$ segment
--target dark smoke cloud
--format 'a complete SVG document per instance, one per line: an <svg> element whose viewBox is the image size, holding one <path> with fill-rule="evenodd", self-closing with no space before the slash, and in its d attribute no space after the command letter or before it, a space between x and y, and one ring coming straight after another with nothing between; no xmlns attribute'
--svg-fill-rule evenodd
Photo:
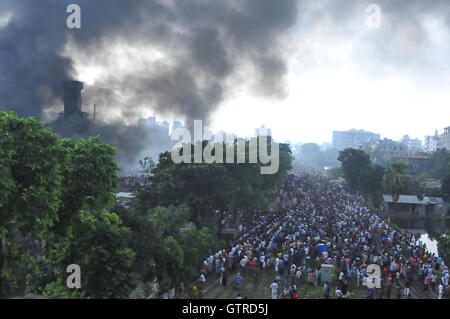
<svg viewBox="0 0 450 319"><path fill-rule="evenodd" d="M282 95L283 87L280 83L286 69L284 54L280 49L280 42L289 28L295 25L297 14L295 0L273 1L269 0L217 1L194 0L190 1L124 0L90 0L68 1L44 0L39 1L23 0L4 0L1 9L13 12L13 19L1 32L0 63L5 84L0 89L2 105L18 111L22 115L40 116L41 111L61 97L60 82L66 78L75 78L77 74L71 59L77 54L89 55L94 59L108 54L108 48L118 43L125 46L148 45L160 48L169 55L171 60L169 65L145 65L145 69L125 77L120 74L110 74L85 92L87 101L95 101L98 97L104 104L118 108L121 116L139 118L139 114L133 113L133 104L145 105L160 114L175 114L188 119L207 119L223 99L228 88L226 81L240 65L249 64L257 71L250 75L256 78L256 90L271 95ZM66 30L65 25L65 7L71 3L78 3L82 10L82 30ZM97 94L111 89L127 93L126 105L115 98L116 94ZM73 43L77 49L66 56L61 56L67 42Z"/></svg>
<svg viewBox="0 0 450 319"><path fill-rule="evenodd" d="M216 1L95 0L64 1L54 0L3 0L0 4L0 12L12 14L12 19L0 31L0 108L15 110L22 116L34 116L40 118L49 106L61 104L62 93L61 84L63 80L77 78L73 60L77 54L83 54L93 60L106 57L110 47L119 43L124 46L149 45L162 49L171 59L170 63L155 62L149 65L141 65L138 70L125 74L110 73L85 89L85 112L94 103L99 105L97 126L90 126L84 133L68 131L64 121L55 122L54 126L63 136L81 137L88 134L100 134L108 142L118 147L118 158L123 168L134 164L145 151L156 157L157 151L166 149L170 143L164 131L124 125L125 120L134 121L140 118L143 107L151 108L157 114L180 116L190 123L194 119L207 119L223 99L227 88L226 81L240 64L253 64L256 70L255 75L261 90L277 94L283 90L280 81L286 70L282 52L277 50L278 43L284 32L296 22L296 2L289 0L281 1L279 6L268 0ZM78 3L82 10L82 30L67 30L65 26L67 4ZM63 56L63 52L69 43L77 49ZM108 123L100 121L112 113L116 114Z"/></svg>
<svg viewBox="0 0 450 319"><path fill-rule="evenodd" d="M273 96L283 96L282 79L287 69L281 43L287 31L295 25L297 14L295 0L274 1L270 0L209 1L203 0L178 1L138 0L127 1L121 0L1 0L0 12L12 13L12 19L0 31L0 107L17 111L22 116L32 115L40 118L45 110L51 106L60 105L62 96L61 82L66 79L76 79L78 75L74 65L76 55L83 55L86 61L97 61L108 58L110 48L117 45L128 46L149 46L157 48L168 56L170 61L157 61L140 65L126 74L108 73L83 91L84 99L84 111L91 112L92 104L98 104L97 125L93 133L99 133L108 141L119 147L120 156L127 162L135 158L145 148L158 143L162 136L149 136L141 130L123 125L140 119L144 110L151 109L155 114L176 116L190 124L195 119L207 120L225 97L230 88L228 82L238 68L244 66L253 72L247 76L253 81L255 91ZM68 30L65 25L67 14L65 8L72 3L80 4L82 16L82 28L78 30ZM108 118L108 123L100 122ZM68 53L68 44L72 49Z"/></svg>
<svg viewBox="0 0 450 319"><path fill-rule="evenodd" d="M32 10L28 8L29 1L1 1L0 6L0 13L12 13L13 17L7 26L0 30L0 108L5 109L11 109L16 111L21 115L31 115L39 117L46 103L51 103L61 95L61 81L75 72L70 58L61 56L60 52L63 48L66 40L63 32L51 28L45 20L46 12L45 7L36 6L36 1ZM64 17L55 17L55 24L64 22Z"/></svg>
<svg viewBox="0 0 450 319"><path fill-rule="evenodd" d="M291 53L287 45L296 40L301 51L300 57L307 64L315 58L308 55L313 51L302 40L314 33L334 41L354 39L354 58L359 67L374 76L393 66L431 70L439 68L442 61L433 61L434 56L426 55L432 42L423 22L432 17L444 17L447 29L450 22L450 6L447 0L426 1L420 0L230 0L223 1L203 0L0 0L0 18L10 14L12 18L6 26L0 25L0 109L11 109L24 116L29 115L41 117L43 110L62 103L61 80L78 77L74 61L82 55L84 62L102 62L111 65L111 70L84 89L85 111L90 111L95 102L98 106L98 131L132 158L142 150L143 144L154 143L159 137L146 141L144 133L128 128L124 123L136 122L148 108L155 114L175 116L190 122L194 119L208 119L233 89L248 85L259 95L282 97L286 95L283 78L287 71L287 58ZM110 59L110 49L118 45L125 47L153 47L164 53L166 57L152 62L138 60L134 68L123 73L115 72L114 61ZM379 32L360 32L365 29L366 7L372 3L379 4L382 10L383 26ZM66 30L66 6L71 3L80 4L82 11L82 30ZM294 28L298 36L293 39L288 35Z"/></svg>

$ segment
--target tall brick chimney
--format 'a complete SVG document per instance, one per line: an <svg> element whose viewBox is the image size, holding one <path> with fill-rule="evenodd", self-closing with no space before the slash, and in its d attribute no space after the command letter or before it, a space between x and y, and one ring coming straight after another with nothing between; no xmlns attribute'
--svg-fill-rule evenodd
<svg viewBox="0 0 450 319"><path fill-rule="evenodd" d="M82 114L81 108L82 104L81 91L83 90L84 86L83 82L75 81L63 81L64 97L64 116L66 117L70 116L74 114Z"/></svg>

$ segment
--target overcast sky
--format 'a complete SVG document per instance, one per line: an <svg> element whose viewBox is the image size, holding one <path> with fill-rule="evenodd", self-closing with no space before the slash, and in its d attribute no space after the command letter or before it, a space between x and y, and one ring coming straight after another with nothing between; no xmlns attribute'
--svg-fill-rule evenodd
<svg viewBox="0 0 450 319"><path fill-rule="evenodd" d="M60 94L55 87L60 80L69 75L86 83L85 108L97 102L100 120L134 123L140 118L155 115L161 120L179 119L183 120L204 119L211 129L229 131L246 136L252 135L255 128L264 125L271 128L275 138L295 142L331 142L332 130L363 129L379 133L384 137L399 139L405 134L422 139L449 125L450 85L449 63L450 59L450 2L446 0L425 1L417 0L301 0L296 0L164 1L106 1L4 0L0 6L0 68L4 73L0 88L0 95L5 103L22 111L29 102L10 97L9 92L28 89L32 84L20 88L20 76L12 85L8 81L20 71L42 72L29 77L34 82L44 79L49 70L43 67L36 71L29 61L47 63L51 66L52 80L38 87L32 101L38 100L46 111L60 108ZM82 29L76 30L58 29L67 16L64 9L68 3L79 3L82 10ZM367 7L373 2L381 8L381 28L369 27ZM21 54L13 61L21 67L15 69L7 54L14 49ZM48 57L55 52L60 60L56 66ZM22 46L39 57L30 59ZM31 42L24 43L32 32L36 34ZM17 38L23 42L19 45L13 40ZM5 50L6 43L13 49Z"/></svg>

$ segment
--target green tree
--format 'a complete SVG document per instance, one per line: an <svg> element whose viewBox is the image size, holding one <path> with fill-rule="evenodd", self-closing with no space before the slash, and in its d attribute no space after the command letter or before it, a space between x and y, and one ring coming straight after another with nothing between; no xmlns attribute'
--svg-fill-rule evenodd
<svg viewBox="0 0 450 319"><path fill-rule="evenodd" d="M117 186L117 166L114 160L115 149L101 142L98 137L77 140L60 139L44 124L32 118L18 118L13 112L0 112L0 184L2 188L0 195L0 237L1 241L0 264L0 296L7 297L26 292L37 293L45 293L54 297L60 292L62 297L73 295L62 291L61 283L65 282L67 265L74 263L79 264L82 268L83 291L74 293L73 296L104 298L125 297L131 287L133 274L132 270L135 254L129 244L130 231L121 224L120 216L109 212L115 200L114 196Z"/></svg>
<svg viewBox="0 0 450 319"><path fill-rule="evenodd" d="M450 169L450 154L446 148L442 149L440 149L436 151L432 154L432 158L434 162L434 168L432 172L432 176L437 179L441 179L442 180L447 174Z"/></svg>
<svg viewBox="0 0 450 319"><path fill-rule="evenodd" d="M25 257L27 253L24 239L19 242L15 239L25 236L37 239L43 239L51 226L58 220L58 211L62 203L60 198L62 181L60 160L61 156L61 151L57 143L58 138L49 128L32 118L18 118L14 112L0 112L0 182L1 186L0 199L0 238L1 244L0 259L0 296L6 296L24 284L24 274L29 260Z"/></svg>
<svg viewBox="0 0 450 319"><path fill-rule="evenodd" d="M386 170L385 174L383 178L384 189L392 195L394 201L398 200L401 194L405 194L408 189L408 178L407 171L408 173L408 168L407 164L394 162L390 164Z"/></svg>
<svg viewBox="0 0 450 319"><path fill-rule="evenodd" d="M449 171L444 179L443 179L441 188L442 194L445 200L445 201L450 202L450 171Z"/></svg>
<svg viewBox="0 0 450 319"><path fill-rule="evenodd" d="M367 181L366 188L367 192L372 200L373 206L377 207L381 204L383 197L384 190L383 185L383 179L385 172L385 168L380 165L372 165L371 170L369 177Z"/></svg>
<svg viewBox="0 0 450 319"><path fill-rule="evenodd" d="M438 240L438 244L439 256L440 256L444 259L444 263L447 265L450 264L450 229L445 235L441 236L442 237Z"/></svg>
<svg viewBox="0 0 450 319"><path fill-rule="evenodd" d="M156 207L143 214L133 209L126 210L123 214L123 220L125 225L131 229L131 246L138 256L134 263L134 270L139 276L140 282L151 282L156 276L161 285L167 285L178 281L179 277L182 273L181 269L184 257L183 252L180 248L176 238L178 238L181 230L189 215L189 208L186 206L171 206L167 207Z"/></svg>
<svg viewBox="0 0 450 319"><path fill-rule="evenodd" d="M78 217L79 221L71 227L70 249L67 248L67 241L53 246L48 255L51 263L54 255L57 263L52 266L56 271L55 280L45 286L42 292L57 298L64 298L65 292L59 297L53 289L52 295L48 294L49 287L57 287L59 282L67 277L65 267L73 262L81 267L81 289L76 292L87 298L127 298L136 282L136 274L132 271L136 254L130 247L131 233L129 229L123 226L119 216L106 210L96 212L81 210ZM66 252L61 255L61 251Z"/></svg>
<svg viewBox="0 0 450 319"><path fill-rule="evenodd" d="M79 140L62 139L58 142L64 155L62 160L61 171L63 178L62 192L61 196L62 204L58 212L59 220L54 230L64 235L67 230L67 226L71 224L79 211L83 208L95 209L108 208L112 207L115 201L114 195L117 189L118 179L117 175L118 169L117 165L114 159L115 153L115 148L109 145L102 143L99 137L91 137Z"/></svg>
<svg viewBox="0 0 450 319"><path fill-rule="evenodd" d="M138 196L135 207L143 213L154 207L185 204L191 209L190 219L199 227L210 226L215 222L219 221L219 226L223 211L234 211L238 217L242 214L247 216L268 205L274 189L276 185L281 183L290 168L292 159L289 147L284 144L280 144L280 152L279 169L276 174L268 175L261 174L261 162L249 163L249 141L243 141L246 152L246 164L226 163L226 157L227 152L234 153L237 159L237 145L228 146L228 151L224 152L222 163L204 163L196 164L193 159L194 145L186 145L185 147L191 147L191 163L184 163L176 164L172 161L171 154L167 152L160 155L159 162L152 172L151 187L142 191ZM213 214L214 211L218 211L220 216ZM225 147L225 145L218 145L218 147ZM204 147L207 142L202 142Z"/></svg>
<svg viewBox="0 0 450 319"><path fill-rule="evenodd" d="M379 165L383 167L387 167L389 163L389 159L390 157L387 151L382 149L379 145L375 147L365 147L362 149L365 153L369 155L370 159L373 164Z"/></svg>
<svg viewBox="0 0 450 319"><path fill-rule="evenodd" d="M108 213L115 201L114 195L117 189L117 173L118 169L114 159L115 150L112 146L102 143L99 137L91 137L75 141L68 139L60 139L58 143L63 153L61 161L61 172L64 182L62 186L61 199L63 203L58 210L59 220L47 235L45 259L39 263L33 282L28 283L35 287L42 287L65 276L65 272L67 265L74 263L82 267L84 281L82 294L87 297L104 298L117 298L127 296L133 282L133 275L130 268L133 264L134 252L127 247L129 234L117 215ZM84 241L91 237L88 245Z"/></svg>
<svg viewBox="0 0 450 319"><path fill-rule="evenodd" d="M144 189L139 193L130 210L123 214L124 222L133 232L132 246L139 256L135 264L136 271L141 275L141 281L148 282L157 278L163 289L180 282L193 280L197 277L201 260L206 254L219 247L221 221L225 213L235 217L236 223L242 216L249 218L260 209L265 209L270 202L275 188L281 183L291 167L292 156L288 145L280 144L279 170L276 174L268 175L261 174L261 162L249 163L249 153L250 141L242 141L241 144L227 145L228 149L224 154L223 163L186 163L174 164L169 152L160 154L159 161L152 171L151 187ZM225 158L226 154L234 153L236 160L238 145L245 148L246 164L226 163ZM180 231L185 222L194 222L193 227ZM193 157L194 145L185 145L183 150L190 148ZM226 147L223 143L217 147ZM207 146L204 141L202 147Z"/></svg>
<svg viewBox="0 0 450 319"><path fill-rule="evenodd" d="M363 192L367 190L367 181L369 181L372 172L371 168L371 164L369 156L364 152L360 150L352 149L346 149L340 152L338 159L341 163L343 174L346 181L351 191L356 191L358 190Z"/></svg>
<svg viewBox="0 0 450 319"><path fill-rule="evenodd" d="M67 284L65 280L61 278L58 278L57 280L46 285L41 291L42 295L51 299L81 299L85 298L83 293L80 292L75 290L71 290L67 289Z"/></svg>
<svg viewBox="0 0 450 319"><path fill-rule="evenodd" d="M199 229L195 226L194 226L181 232L179 238L180 245L184 254L183 270L181 273L183 282L188 283L194 278L198 276L199 267L205 257L223 247L222 242L215 239L214 233L210 229L206 228Z"/></svg>

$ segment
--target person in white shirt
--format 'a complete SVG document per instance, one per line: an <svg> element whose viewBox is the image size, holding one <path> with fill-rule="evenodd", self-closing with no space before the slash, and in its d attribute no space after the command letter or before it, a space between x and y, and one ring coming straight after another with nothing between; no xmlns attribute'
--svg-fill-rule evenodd
<svg viewBox="0 0 450 319"><path fill-rule="evenodd" d="M277 299L278 295L278 285L275 280L270 286L271 291L271 295L272 299Z"/></svg>
<svg viewBox="0 0 450 319"><path fill-rule="evenodd" d="M295 275L295 280L296 286L299 286L301 282L302 272L300 266L299 268L298 266L297 271Z"/></svg>
<svg viewBox="0 0 450 319"><path fill-rule="evenodd" d="M438 293L438 299L443 299L444 287L442 284L443 283L439 284Z"/></svg>
<svg viewBox="0 0 450 319"><path fill-rule="evenodd" d="M260 262L263 267L265 266L265 258L266 258L264 254L262 254L260 258Z"/></svg>
<svg viewBox="0 0 450 319"><path fill-rule="evenodd" d="M342 291L338 288L336 288L335 293L335 297L339 299L340 299L344 296L343 295Z"/></svg>
<svg viewBox="0 0 450 319"><path fill-rule="evenodd" d="M245 257L241 259L240 264L241 268L244 269L247 263L247 256L243 256Z"/></svg>

